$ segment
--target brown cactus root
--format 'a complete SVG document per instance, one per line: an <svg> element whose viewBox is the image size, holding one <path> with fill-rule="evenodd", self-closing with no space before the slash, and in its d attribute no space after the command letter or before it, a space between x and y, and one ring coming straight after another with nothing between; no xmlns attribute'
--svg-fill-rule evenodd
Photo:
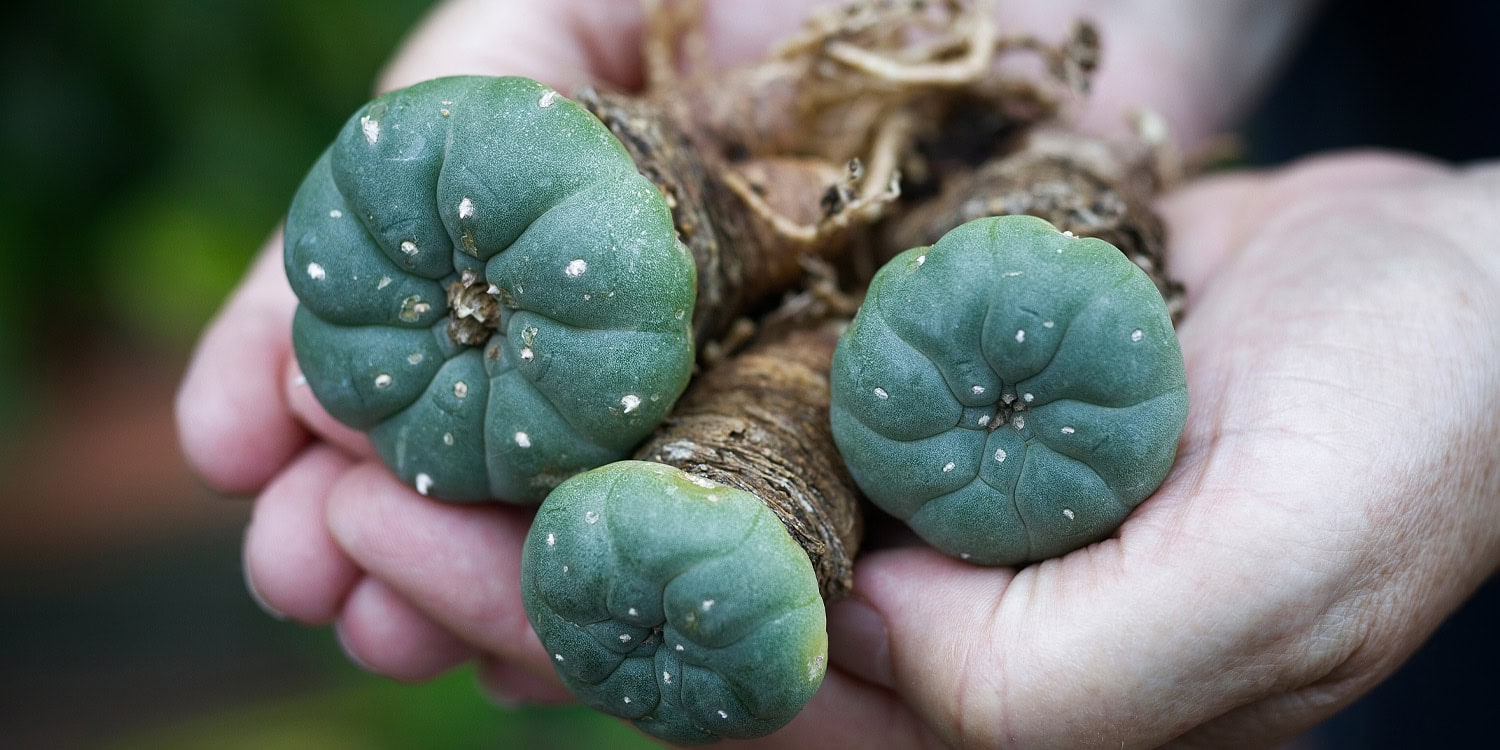
<svg viewBox="0 0 1500 750"><path fill-rule="evenodd" d="M861 538L863 522L854 485L833 442L828 414L830 401L828 378L834 348L846 322L837 321L787 333L755 344L696 379L664 425L637 451L634 458L666 464L751 493L762 500L780 519L811 560L825 601L848 594L852 586L852 566Z"/></svg>
<svg viewBox="0 0 1500 750"><path fill-rule="evenodd" d="M643 54L649 79L645 93L634 97L585 89L577 97L622 140L640 168L666 195L680 234L699 265L699 293L693 326L700 346L716 352L739 318L759 312L800 278L805 257L837 258L864 229L888 214L900 193L899 166L912 162L917 144L979 100L998 107L1014 119L1030 120L1057 112L1066 94L994 73L998 55L1017 50L1038 54L1064 88L1083 86L1091 67L1090 36L1055 49L1026 36L1002 37L995 30L990 0L861 0L813 14L803 32L784 42L763 62L725 71L707 70L700 26L702 1L643 0L648 16Z"/></svg>
<svg viewBox="0 0 1500 750"><path fill-rule="evenodd" d="M843 251L853 228L873 224L896 194L892 174L866 175L861 169L810 159L763 161L757 166L773 172L756 182L768 193L753 200L735 186L745 179L739 171L698 146L696 138L649 100L584 90L577 97L620 138L640 169L666 195L679 235L694 257L698 271L698 297L694 313L694 332L700 347L726 335L736 320L796 282L800 275L800 256L836 256Z"/></svg>
<svg viewBox="0 0 1500 750"><path fill-rule="evenodd" d="M971 171L950 173L938 194L892 219L881 231L880 257L889 257L911 247L931 244L952 228L971 220L992 215L1025 214L1043 217L1061 230L1110 242L1144 270L1159 289L1175 321L1183 312L1183 285L1171 276L1165 257L1166 228L1151 204L1157 194L1177 180L1178 160L1158 121L1145 114L1138 122L1139 140L1110 141L1052 127L1037 128L1022 135L1013 151L989 160Z"/></svg>

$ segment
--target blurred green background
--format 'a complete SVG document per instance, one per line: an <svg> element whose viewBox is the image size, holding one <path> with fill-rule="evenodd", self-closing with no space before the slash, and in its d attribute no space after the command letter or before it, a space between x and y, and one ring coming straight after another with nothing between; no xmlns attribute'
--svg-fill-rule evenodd
<svg viewBox="0 0 1500 750"><path fill-rule="evenodd" d="M431 4L426 0L138 0L24 1L2 27L4 72L0 90L0 224L5 272L0 273L0 468L6 479L0 529L0 747L253 748L568 747L651 746L613 721L580 708L498 709L481 696L468 669L420 687L367 676L345 661L330 632L274 621L255 607L242 588L238 548L249 503L217 496L197 484L180 458L171 417L171 397L195 338L282 214L303 173L349 113L367 98L378 68Z"/></svg>
<svg viewBox="0 0 1500 750"><path fill-rule="evenodd" d="M257 748L549 747L649 746L612 721L578 708L498 709L484 700L467 670L418 687L364 675L344 659L330 632L274 621L256 608L240 584L239 544L249 504L210 493L193 478L179 455L171 414L171 399L193 341L279 218L304 171L349 113L366 98L377 69L426 9L428 0L134 0L23 0L0 27L0 231L0 473L0 747ZM1417 14L1399 0L1330 0L1300 52L1245 131L1250 163L1277 163L1308 152L1360 144L1396 145L1456 160L1500 156L1500 107L1485 93L1500 90L1492 35L1500 31L1500 4L1437 0ZM1466 746L1483 733L1499 668L1500 585L1491 584L1395 679L1303 741L1326 747Z"/></svg>

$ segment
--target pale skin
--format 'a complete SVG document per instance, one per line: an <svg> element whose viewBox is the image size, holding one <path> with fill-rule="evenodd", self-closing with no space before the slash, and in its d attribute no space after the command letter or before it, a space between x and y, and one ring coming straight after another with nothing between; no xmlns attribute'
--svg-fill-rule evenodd
<svg viewBox="0 0 1500 750"><path fill-rule="evenodd" d="M875 550L858 559L855 599L830 608L831 671L813 703L767 746L1010 746L1034 747L1265 746L1322 721L1388 676L1500 563L1500 251L1500 165L1457 169L1409 157L1362 152L1325 157L1280 170L1204 179L1164 199L1172 266L1190 291L1180 331L1192 402L1179 457L1166 483L1110 540L1023 570L972 567L917 546ZM333 422L300 383L288 336L294 300L282 275L276 238L204 335L179 394L178 415L185 451L204 479L224 492L257 496L244 550L250 590L274 613L309 624L333 623L350 657L374 673L419 681L476 658L484 687L503 702L567 700L523 614L518 591L520 547L531 513L507 507L450 507L421 497L377 463L364 437ZM1108 130L1128 103L1151 103L1192 143L1238 112L1289 26L1250 21L1265 3L1098 3L1107 53L1085 126ZM472 0L445 4L416 32L382 77L381 90L452 72L530 75L566 91L582 83L639 84L639 13L634 3L488 3ZM798 22L804 2L713 4L708 21L710 44L719 62L749 59ZM1095 4L1001 3L1001 22L1059 38L1071 17Z"/></svg>

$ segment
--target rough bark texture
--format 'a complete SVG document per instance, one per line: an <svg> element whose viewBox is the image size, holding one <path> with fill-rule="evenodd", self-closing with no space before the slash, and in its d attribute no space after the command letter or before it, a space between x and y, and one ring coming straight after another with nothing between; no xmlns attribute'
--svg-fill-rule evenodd
<svg viewBox="0 0 1500 750"><path fill-rule="evenodd" d="M802 256L836 256L843 250L852 231L836 228L805 240L785 236L759 211L728 185L724 177L736 168L719 158L711 144L700 143L667 112L645 99L586 90L578 93L578 100L605 123L624 144L639 168L665 195L681 239L690 250L698 267L698 296L694 312L694 332L699 348L725 335L736 320L773 295L794 285L802 276ZM828 192L840 190L839 171L826 161L784 159L755 162L752 168L734 173L782 215L811 224L826 222L848 206L827 204Z"/></svg>
<svg viewBox="0 0 1500 750"><path fill-rule="evenodd" d="M825 323L815 328L792 332L780 338L755 345L699 377L677 405L671 417L637 452L635 458L667 464L755 494L775 513L811 559L824 598L830 600L848 594L852 585L852 567L863 527L856 489L833 442L829 421L829 370L842 323Z"/></svg>
<svg viewBox="0 0 1500 750"><path fill-rule="evenodd" d="M699 346L723 334L747 303L746 276L754 275L746 267L759 253L762 238L753 236L745 215L730 192L711 177L702 157L696 150L691 138L646 100L588 90L579 92L577 99L596 116L622 141L640 169L665 195L681 240L689 249L697 265L698 295L693 315L695 339ZM731 246L738 250L725 252Z"/></svg>
<svg viewBox="0 0 1500 750"><path fill-rule="evenodd" d="M1085 136L1052 130L1033 133L1014 152L989 160L971 172L949 178L939 194L892 220L882 235L881 255L886 258L909 248L932 244L950 229L971 220L993 215L1026 214L1042 217L1064 231L1108 241L1149 274L1176 320L1182 310L1183 287L1168 271L1165 254L1166 229L1150 203L1161 188L1163 179L1153 161L1153 152L1141 143L1129 148Z"/></svg>

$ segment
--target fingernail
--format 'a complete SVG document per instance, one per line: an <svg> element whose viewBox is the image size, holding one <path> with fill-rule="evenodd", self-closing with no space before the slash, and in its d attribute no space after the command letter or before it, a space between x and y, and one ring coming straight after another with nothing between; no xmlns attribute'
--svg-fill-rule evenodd
<svg viewBox="0 0 1500 750"><path fill-rule="evenodd" d="M477 689L491 702L500 708L518 708L526 704L525 700L520 699L520 697L492 687L481 682Z"/></svg>
<svg viewBox="0 0 1500 750"><path fill-rule="evenodd" d="M497 686L490 685L481 679L478 683L479 690L484 697L499 708L508 709L517 709L525 705L524 699L520 696L509 692Z"/></svg>
<svg viewBox="0 0 1500 750"><path fill-rule="evenodd" d="M334 625L333 629L337 642L347 659L360 669L368 673L375 674L376 672L371 666L357 655L355 651L350 645L343 628L342 621L337 621Z"/></svg>
<svg viewBox="0 0 1500 750"><path fill-rule="evenodd" d="M287 620L287 616L269 604L256 587L248 564L242 557L242 573L245 585L252 600L267 614L277 620L283 621ZM241 550L248 549L248 541L250 537L251 529L247 525Z"/></svg>
<svg viewBox="0 0 1500 750"><path fill-rule="evenodd" d="M868 681L891 688L894 682L890 658L889 634L884 620L874 608L859 599L850 598L831 604L828 609L830 657L840 668Z"/></svg>

